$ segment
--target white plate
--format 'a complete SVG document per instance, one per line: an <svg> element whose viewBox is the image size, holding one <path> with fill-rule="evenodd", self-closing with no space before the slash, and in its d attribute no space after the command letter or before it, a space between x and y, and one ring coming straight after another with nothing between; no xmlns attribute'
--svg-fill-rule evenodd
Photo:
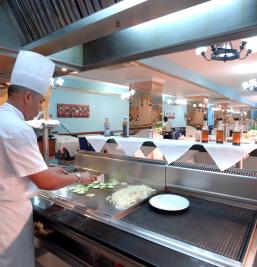
<svg viewBox="0 0 257 267"><path fill-rule="evenodd" d="M185 198L184 197L172 194L159 194L161 195L157 195L149 199L149 201L150 205L158 209L164 210L167 211L177 211L186 209L189 205L190 204L189 201Z"/></svg>

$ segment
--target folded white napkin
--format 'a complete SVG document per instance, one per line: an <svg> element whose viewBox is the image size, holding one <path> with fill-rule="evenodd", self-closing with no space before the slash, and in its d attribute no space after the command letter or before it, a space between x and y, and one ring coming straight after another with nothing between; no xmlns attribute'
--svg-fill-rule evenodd
<svg viewBox="0 0 257 267"><path fill-rule="evenodd" d="M142 146L143 142L144 142L148 139L142 138L131 137L129 138L115 137L116 142L119 144L124 151L126 155L130 156L134 156L134 155L138 149Z"/></svg>
<svg viewBox="0 0 257 267"><path fill-rule="evenodd" d="M95 150L96 152L100 152L107 140L111 138L110 137L98 136L86 136L87 141L88 141Z"/></svg>
<svg viewBox="0 0 257 267"><path fill-rule="evenodd" d="M209 143L207 144L202 144L211 157L214 161L220 170L223 171L229 168L234 165L241 160L246 156L252 151L256 149L257 149L257 146L255 145L242 144L239 146L234 146L230 143L231 144L213 144Z"/></svg>
<svg viewBox="0 0 257 267"><path fill-rule="evenodd" d="M160 151L165 157L168 163L174 162L187 152L194 143L194 142L187 141L181 140L170 140L166 139L168 140L153 140L155 144Z"/></svg>
<svg viewBox="0 0 257 267"><path fill-rule="evenodd" d="M133 156L136 152L142 145L145 141L149 141L153 142L160 151L165 157L168 163L174 162L186 153L195 143L194 141L176 140L171 140L151 139L134 137L124 138L115 136L110 138L114 139L120 146L128 156ZM213 144L209 143L207 144L201 144L206 150L214 161L220 170L223 171L228 168L229 168L238 162L246 156L253 150L257 149L257 145L253 145L241 144L241 146L234 146L231 144ZM109 138L101 136L87 136L86 138L96 151L99 152L102 148L105 143Z"/></svg>

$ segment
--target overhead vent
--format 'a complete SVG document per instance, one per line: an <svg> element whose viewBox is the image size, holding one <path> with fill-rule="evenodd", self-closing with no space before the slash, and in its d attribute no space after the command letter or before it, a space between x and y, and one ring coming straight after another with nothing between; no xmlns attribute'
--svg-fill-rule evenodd
<svg viewBox="0 0 257 267"><path fill-rule="evenodd" d="M39 0L26 0L22 1L18 0L6 0L17 21L27 41L30 42L35 41L52 33L68 25L106 8L123 0Z"/></svg>

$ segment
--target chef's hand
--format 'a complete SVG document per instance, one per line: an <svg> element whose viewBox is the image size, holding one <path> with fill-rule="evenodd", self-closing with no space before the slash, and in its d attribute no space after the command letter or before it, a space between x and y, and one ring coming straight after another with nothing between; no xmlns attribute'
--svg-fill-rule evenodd
<svg viewBox="0 0 257 267"><path fill-rule="evenodd" d="M79 173L81 174L81 184L83 184L87 185L97 180L97 176L88 172Z"/></svg>

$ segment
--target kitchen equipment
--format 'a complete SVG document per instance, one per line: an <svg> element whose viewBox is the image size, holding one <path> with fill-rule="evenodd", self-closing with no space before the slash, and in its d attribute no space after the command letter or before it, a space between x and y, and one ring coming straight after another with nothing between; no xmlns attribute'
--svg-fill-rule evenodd
<svg viewBox="0 0 257 267"><path fill-rule="evenodd" d="M66 224L70 230L83 226L81 218L89 218L94 221L84 225L94 225L98 222L108 225L108 231L99 232L99 228L94 234L100 238L106 233L113 238L109 241L110 247L116 247L121 254L128 255L132 253L130 248L125 249L115 236L117 230L132 234L129 238L134 239L128 243L136 245L136 262L140 262L147 266L154 256L154 266L168 266L164 260L175 252L180 255L171 256L173 261L177 261L175 266L214 266L237 267L254 266L253 263L256 258L257 244L256 218L257 202L256 188L257 184L257 172L232 168L222 172L217 167L208 165L176 162L167 165L165 161L159 160L153 160L91 152L80 152L76 157L76 169L83 171L89 170L108 174L107 183L111 176L119 179L121 183L115 188L108 191L94 191L95 197L91 198L80 195L71 195L65 191L60 190L52 192L41 191L39 197L66 209L61 214L55 215L56 208L49 208L53 213L51 219L56 229ZM119 210L106 201L106 197L126 184L145 184L157 189L157 194L168 194L184 197L190 202L190 206L175 212L153 208L147 199L125 210ZM149 245L153 244L158 247L160 257L147 253L148 249L143 243L147 241L151 241ZM41 214L41 219L45 220L46 212ZM67 210L73 211L72 216L67 214ZM63 220L60 225L59 220ZM168 249L169 253L165 254Z"/></svg>

